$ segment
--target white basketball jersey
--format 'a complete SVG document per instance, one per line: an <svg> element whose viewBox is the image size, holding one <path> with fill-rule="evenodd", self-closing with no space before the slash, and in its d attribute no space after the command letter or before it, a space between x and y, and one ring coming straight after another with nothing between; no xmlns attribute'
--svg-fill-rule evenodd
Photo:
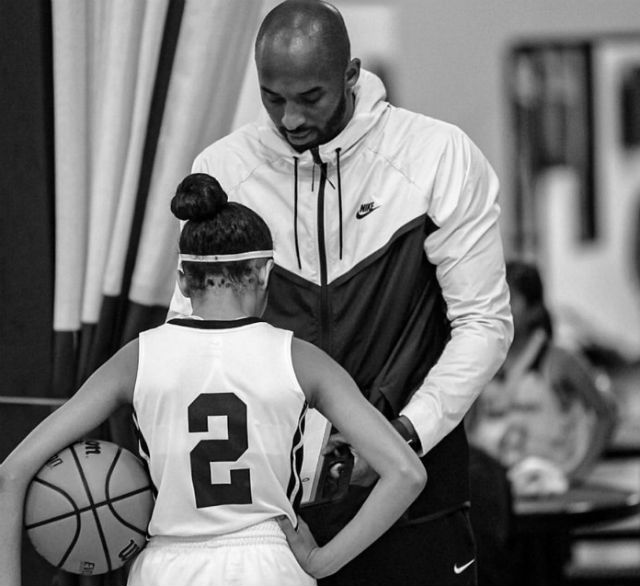
<svg viewBox="0 0 640 586"><path fill-rule="evenodd" d="M253 318L226 322L185 319L173 320L140 335L138 374L133 399L134 417L138 428L141 454L147 460L157 496L149 530L150 535L185 536L219 535L239 530L284 513L295 523L294 504L300 499L301 489L302 432L307 404L294 372L291 355L292 333Z"/></svg>

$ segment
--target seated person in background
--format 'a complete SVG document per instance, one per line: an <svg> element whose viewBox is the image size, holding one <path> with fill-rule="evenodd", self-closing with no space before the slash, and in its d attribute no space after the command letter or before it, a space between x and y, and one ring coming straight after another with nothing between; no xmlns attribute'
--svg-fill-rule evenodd
<svg viewBox="0 0 640 586"><path fill-rule="evenodd" d="M571 481L583 478L590 471L611 437L615 423L616 409L612 397L597 384L595 374L585 358L554 343L552 319L545 303L542 279L536 265L512 259L506 266L506 274L511 293L511 304L514 323L514 340L500 371L479 397L466 420L470 442L499 460L506 468L515 494L534 494L564 492Z"/></svg>

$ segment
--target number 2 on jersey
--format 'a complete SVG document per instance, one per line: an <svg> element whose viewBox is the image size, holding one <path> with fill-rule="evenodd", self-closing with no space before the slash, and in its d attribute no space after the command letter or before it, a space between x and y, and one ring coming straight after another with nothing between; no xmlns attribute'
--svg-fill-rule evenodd
<svg viewBox="0 0 640 586"><path fill-rule="evenodd" d="M190 454L191 473L197 508L201 508L226 504L248 504L252 503L250 473L248 468L234 469L230 470L230 483L212 483L210 463L236 462L248 448L247 416L246 404L234 393L206 393L200 395L189 405L188 412L189 433L209 432L208 416L227 416L228 439L207 439L199 441Z"/></svg>

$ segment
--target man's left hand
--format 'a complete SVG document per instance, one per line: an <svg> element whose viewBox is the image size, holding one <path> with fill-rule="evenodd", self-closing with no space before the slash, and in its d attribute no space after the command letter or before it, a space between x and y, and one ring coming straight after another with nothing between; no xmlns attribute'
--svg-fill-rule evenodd
<svg viewBox="0 0 640 586"><path fill-rule="evenodd" d="M325 454L331 453L341 446L348 446L354 457L354 463L351 475L350 484L360 486L367 487L373 485L378 479L378 475L365 459L360 456L351 448L346 440L339 432L331 436L328 442L325 450ZM340 474L340 470L336 464L336 469L331 470L332 477L337 478Z"/></svg>

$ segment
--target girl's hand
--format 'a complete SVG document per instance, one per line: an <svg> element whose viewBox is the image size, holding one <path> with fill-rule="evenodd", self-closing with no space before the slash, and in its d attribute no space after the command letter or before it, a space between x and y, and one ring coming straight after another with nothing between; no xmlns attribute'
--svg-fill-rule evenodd
<svg viewBox="0 0 640 586"><path fill-rule="evenodd" d="M316 578L323 577L317 554L320 549L315 540L308 526L298 515L297 519L298 523L297 531L293 526L288 517L284 516L275 518L284 533L291 549L296 559L305 572Z"/></svg>

